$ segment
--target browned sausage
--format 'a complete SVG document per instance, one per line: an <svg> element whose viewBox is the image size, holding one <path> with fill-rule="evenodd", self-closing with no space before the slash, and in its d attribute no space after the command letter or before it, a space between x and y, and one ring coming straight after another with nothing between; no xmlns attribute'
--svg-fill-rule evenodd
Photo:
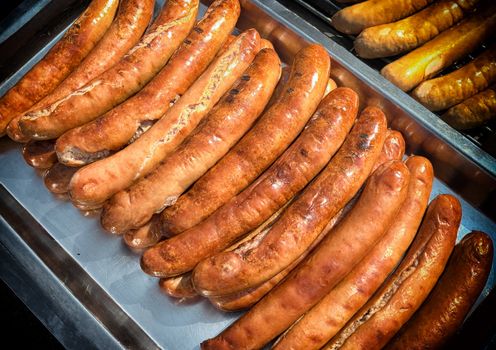
<svg viewBox="0 0 496 350"><path fill-rule="evenodd" d="M401 160L405 152L405 141L401 133L396 130L388 129L386 135L383 147L376 162L372 168L372 172L376 170L380 166L390 160Z"/></svg>
<svg viewBox="0 0 496 350"><path fill-rule="evenodd" d="M272 163L289 145L302 129L319 104L325 89L329 74L330 64L329 56L322 46L314 44L302 49L295 57L289 79L284 93L273 106L266 111L252 129L212 168L193 185L189 191L182 195L175 204L162 212L161 221L163 230L175 234L192 227L204 219L248 185Z"/></svg>
<svg viewBox="0 0 496 350"><path fill-rule="evenodd" d="M43 106L47 106L83 86L88 82L105 71L112 66L130 49L136 44L145 30L149 23L153 12L154 0L123 0L120 4L116 17L105 34L95 47L82 62L60 85L47 96L30 108L30 110L36 110ZM7 128L7 133L11 139L20 142L26 142L30 139L22 134L18 124L21 114L13 119L9 124Z"/></svg>
<svg viewBox="0 0 496 350"><path fill-rule="evenodd" d="M408 91L415 87L423 81L435 75L455 61L463 57L471 52L493 33L496 31L496 5L494 2L489 9L482 9L476 14L470 17L451 28L443 32L427 43L402 57L385 66L381 71L385 77L404 91Z"/></svg>
<svg viewBox="0 0 496 350"><path fill-rule="evenodd" d="M97 207L102 205L104 201L119 191L129 187L132 183L151 172L159 163L178 146L208 113L241 75L254 58L260 47L260 38L255 29L250 29L240 35L230 44L229 48L223 55L218 57L182 97L165 115L137 140L124 149L109 157L88 165L76 173L71 182L71 196L73 203L79 207Z"/></svg>
<svg viewBox="0 0 496 350"><path fill-rule="evenodd" d="M11 89L0 99L0 137L4 134L8 123L20 113L25 111L56 88L69 73L76 68L101 38L110 26L115 14L118 4L118 0L93 0L88 7L69 29L62 38L47 54L43 59L39 62Z"/></svg>
<svg viewBox="0 0 496 350"><path fill-rule="evenodd" d="M230 43L225 39L234 27L239 15L238 1L217 0L210 6L205 15L196 25L170 59L166 66L141 90L135 95L113 109L89 123L68 131L57 139L56 148L60 161L71 166L88 164L109 155L135 140L142 134L174 104L187 90L207 67L216 55L222 54L219 50L222 45L224 51ZM183 69L187 63L188 69Z"/></svg>
<svg viewBox="0 0 496 350"><path fill-rule="evenodd" d="M406 197L409 178L409 171L402 162L392 161L380 167L371 177L355 206L341 222L327 235L310 256L291 273L287 279L233 324L219 335L202 343L202 349L256 349L261 347L283 331L314 305L336 285L367 253L375 243L383 236L394 219Z"/></svg>
<svg viewBox="0 0 496 350"><path fill-rule="evenodd" d="M44 183L48 190L53 193L58 194L64 194L68 192L69 188L69 184L72 177L77 170L77 168L72 167L68 167L60 163L56 162L44 175Z"/></svg>
<svg viewBox="0 0 496 350"><path fill-rule="evenodd" d="M427 206L433 182L433 171L432 166L426 158L413 156L406 161L411 175L406 199L402 205L397 217L387 232L365 258L357 264L349 274L328 294L324 298L293 325L277 342L273 349L319 349L326 344L367 301L380 286L398 263L414 238Z"/></svg>
<svg viewBox="0 0 496 350"><path fill-rule="evenodd" d="M464 237L455 247L452 255L443 274L426 301L422 305L412 318L405 324L393 340L387 345L385 349L440 349L455 333L461 325L465 317L480 294L485 285L490 272L493 258L493 242L487 234L479 231L473 231Z"/></svg>
<svg viewBox="0 0 496 350"><path fill-rule="evenodd" d="M158 17L144 36L118 63L77 90L60 99L48 106L35 110L30 111L22 116L19 121L19 126L22 133L34 139L47 139L56 138L69 129L82 125L96 118L138 91L151 79L158 73L192 28L198 11L199 0L168 0Z"/></svg>
<svg viewBox="0 0 496 350"><path fill-rule="evenodd" d="M411 50L423 44L461 20L475 7L479 0L442 0L431 5L419 12L399 21L375 26L364 29L356 39L354 43L354 47L359 57L366 58L374 58L392 56Z"/></svg>
<svg viewBox="0 0 496 350"><path fill-rule="evenodd" d="M54 147L55 143L53 140L48 140L44 141L31 141L24 145L22 151L23 157L27 164L35 168L42 169L47 169L54 165L57 161L56 153L55 155L54 151Z"/></svg>
<svg viewBox="0 0 496 350"><path fill-rule="evenodd" d="M357 34L366 28L381 24L388 23L404 18L418 11L435 0L369 0L358 4L346 7L336 13L331 20L331 24L338 30L347 34Z"/></svg>
<svg viewBox="0 0 496 350"><path fill-rule="evenodd" d="M191 274L187 273L182 275L165 279L160 279L159 282L160 289L169 296L180 299L190 299L198 296L191 282Z"/></svg>
<svg viewBox="0 0 496 350"><path fill-rule="evenodd" d="M469 63L457 70L444 76L426 81L422 83L413 90L412 96L429 109L433 111L437 111L447 109L484 90L491 84L496 81L496 44Z"/></svg>
<svg viewBox="0 0 496 350"><path fill-rule="evenodd" d="M125 190L117 193L105 204L102 214L102 226L106 229L121 233L141 227L150 220L151 216L177 200L182 193L228 152L231 147L243 136L263 110L271 95L279 79L281 67L278 55L271 49L264 49L258 53L253 62L238 80L206 117L190 137L173 153L161 162L155 170Z"/></svg>
<svg viewBox="0 0 496 350"><path fill-rule="evenodd" d="M434 286L442 272L454 246L461 217L461 205L455 197L448 195L440 195L431 202L417 236L400 265L394 273L368 303L361 309L354 316L340 332L326 345L325 349L379 349L385 345L420 306Z"/></svg>

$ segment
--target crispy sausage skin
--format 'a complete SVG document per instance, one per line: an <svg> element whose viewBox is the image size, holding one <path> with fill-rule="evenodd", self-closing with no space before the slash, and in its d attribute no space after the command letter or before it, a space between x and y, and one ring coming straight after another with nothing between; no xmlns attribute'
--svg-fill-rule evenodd
<svg viewBox="0 0 496 350"><path fill-rule="evenodd" d="M43 178L46 188L51 192L57 194L64 194L68 192L69 188L69 184L72 177L77 170L77 168L72 167L68 167L60 163L56 162L45 174Z"/></svg>
<svg viewBox="0 0 496 350"><path fill-rule="evenodd" d="M250 131L212 168L195 183L186 193L182 195L174 205L164 210L161 216L162 231L176 234L194 226L208 216L247 186L271 164L289 145L300 132L317 107L324 93L329 76L330 64L329 56L323 47L319 45L313 44L302 49L295 57L285 92L280 96L277 102L268 109Z"/></svg>
<svg viewBox="0 0 496 350"><path fill-rule="evenodd" d="M459 104L452 107L445 113L442 115L442 119L455 128L459 130L463 130L473 128L479 126L496 117L496 86L493 86L467 99Z"/></svg>
<svg viewBox="0 0 496 350"><path fill-rule="evenodd" d="M376 170L380 166L390 160L401 160L405 152L405 141L402 135L398 130L388 129L386 135L383 147L379 156L377 160L372 169L372 172Z"/></svg>
<svg viewBox="0 0 496 350"><path fill-rule="evenodd" d="M141 89L149 80L153 78L164 65L193 27L198 10L199 0L168 0L158 17L142 38L118 63L77 90L49 105L36 110L29 111L19 119L19 126L22 133L34 139L47 139L56 138L68 130L86 123L96 118Z"/></svg>
<svg viewBox="0 0 496 350"><path fill-rule="evenodd" d="M53 140L47 140L43 141L31 141L24 145L22 149L23 158L27 164L35 168L40 169L47 169L53 166L57 162L57 158L54 152L54 146L55 144Z"/></svg>
<svg viewBox="0 0 496 350"><path fill-rule="evenodd" d="M59 160L69 166L84 165L105 157L134 141L168 110L187 90L215 58L216 54L221 56L220 47L228 48L229 44L226 39L234 27L239 15L239 7L238 0L217 0L209 8L202 19L198 22L179 47L166 65L144 88L124 102L91 122L68 131L58 138L56 145L56 149ZM186 63L189 69L184 69Z"/></svg>
<svg viewBox="0 0 496 350"><path fill-rule="evenodd" d="M466 99L484 90L491 84L496 82L496 45L493 45L478 57L459 69L442 77L436 78L423 82L413 90L412 96L429 109L433 111L438 111L446 109L462 102Z"/></svg>
<svg viewBox="0 0 496 350"><path fill-rule="evenodd" d="M286 329L303 314L313 306L335 286L371 248L384 234L393 221L406 197L409 180L409 171L402 162L392 161L378 168L369 180L363 192L355 206L347 215L324 239L305 261L282 283L233 324L219 335L202 343L202 349L256 349L261 347Z"/></svg>
<svg viewBox="0 0 496 350"><path fill-rule="evenodd" d="M253 62L233 86L205 118L192 135L173 153L161 162L155 170L134 184L129 188L114 195L106 204L102 213L102 226L107 229L111 228L115 232L122 232L140 227L150 220L151 216L177 200L182 193L228 152L231 147L237 142L250 127L263 110L271 95L279 79L281 66L279 58L275 51L271 49L264 49L258 53Z"/></svg>
<svg viewBox="0 0 496 350"><path fill-rule="evenodd" d="M400 265L370 301L361 309L354 316L340 332L326 345L325 349L379 349L387 343L420 306L436 283L444 268L453 249L461 219L461 206L458 200L450 195L440 195L431 202L417 236Z"/></svg>
<svg viewBox="0 0 496 350"><path fill-rule="evenodd" d="M76 173L71 182L71 196L74 204L79 207L97 207L114 194L128 187L134 182L149 173L184 140L242 74L252 61L259 50L260 44L259 34L253 29L249 29L237 37L229 46L225 53L217 58L175 105L156 123L144 134L137 140L121 151L113 155L86 166ZM114 232L113 228L106 228Z"/></svg>
<svg viewBox="0 0 496 350"><path fill-rule="evenodd" d="M440 349L455 333L462 323L465 317L480 294L485 285L490 272L493 258L493 242L487 234L479 231L473 231L464 237L455 247L452 255L443 274L427 299L415 314L401 329L394 339L387 345L385 349Z"/></svg>
<svg viewBox="0 0 496 350"><path fill-rule="evenodd" d="M443 32L427 43L402 57L385 66L381 71L381 74L404 91L408 91L415 87L423 81L435 75L458 59L463 57L473 51L483 41L489 37L490 33L494 33L496 29L496 4L493 3L490 8L482 9L476 14L470 17L451 28Z"/></svg>
<svg viewBox="0 0 496 350"><path fill-rule="evenodd" d="M430 40L443 31L449 28L464 18L468 12L472 10L480 0L443 0L434 3L421 11L399 21L375 26L364 29L356 39L354 43L354 48L359 56L365 58L375 58L393 56L413 49L421 45Z"/></svg>
<svg viewBox="0 0 496 350"><path fill-rule="evenodd" d="M358 4L346 7L336 13L331 20L331 24L338 30L347 34L357 34L366 28L385 23L389 23L408 16L418 11L435 0L369 0Z"/></svg>
<svg viewBox="0 0 496 350"><path fill-rule="evenodd" d="M165 293L171 297L181 299L190 299L198 296L191 282L191 273L187 273L182 275L165 279L160 279L159 282L160 289Z"/></svg>
<svg viewBox="0 0 496 350"><path fill-rule="evenodd" d="M102 73L119 61L121 57L137 43L148 25L152 16L154 4L154 0L123 0L120 4L117 14L112 24L103 37L83 61L70 75L47 96L30 108L30 110L36 110L43 106L47 106L85 85L89 81ZM21 114L13 119L9 124L6 131L9 137L18 142L26 142L30 139L22 134L18 124Z"/></svg>
<svg viewBox="0 0 496 350"><path fill-rule="evenodd" d="M70 72L74 70L93 48L110 26L118 6L119 0L93 0L88 7L69 29L62 38L47 54L43 59L39 62L11 89L0 99L0 136L5 135L5 130L10 121L19 114L25 111L52 91L65 79Z"/></svg>
<svg viewBox="0 0 496 350"><path fill-rule="evenodd" d="M349 274L328 294L315 306L294 324L277 342L273 349L319 349L326 344L367 301L384 281L400 260L414 238L428 203L433 181L433 171L432 166L426 158L414 156L409 158L406 163L411 175L406 199L403 203L397 217L387 232L365 258L357 264Z"/></svg>

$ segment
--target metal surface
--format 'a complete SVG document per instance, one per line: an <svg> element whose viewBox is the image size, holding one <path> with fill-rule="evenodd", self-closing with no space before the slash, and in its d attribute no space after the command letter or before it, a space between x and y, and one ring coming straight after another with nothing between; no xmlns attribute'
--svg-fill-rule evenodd
<svg viewBox="0 0 496 350"><path fill-rule="evenodd" d="M0 211L4 219L0 223L1 243L9 254L2 255L2 266L16 266L9 261L23 262L28 253L24 269L30 270L28 260L35 264L33 271L46 271L47 287L52 284L62 287L61 295L83 306L71 308L70 318L88 321L78 328L86 340L92 338L86 332L97 332L104 342L107 331L121 347L132 347L129 342L144 342L140 347L152 347L156 344L164 349L197 349L200 342L215 335L238 317L240 313L229 314L218 311L205 300L184 303L169 298L160 292L156 279L144 274L139 267L139 254L129 250L120 239L107 233L101 228L98 215L84 216L65 199L55 197L44 186L40 174L25 164L21 154L21 146L3 137L0 141L0 182L6 190L0 193ZM349 53L275 1L265 0L243 1L243 10L239 25L240 29L254 26L266 37L270 38L283 58L289 63L293 54L308 41L320 41L334 57L333 76L339 83L353 87L361 94L363 104L372 103L381 105L396 119L391 121L393 125L404 132L410 140L418 134L407 135L412 125L420 128L420 137L429 136L445 150L444 139L429 132L422 119L418 120L408 113L415 108L406 101L399 101L399 94L395 91L389 96L391 86L373 87L381 81L375 75L369 76L371 69L365 65L348 67L346 63ZM452 193L462 200L463 218L459 238L474 229L485 231L496 241L496 224L462 198L472 198L454 191L436 178L431 197L441 193ZM474 162L469 168L456 169L456 164L436 165L437 174L453 171L455 175L470 168L488 177ZM478 304L495 284L494 267ZM469 173L465 175L471 182L480 183L477 173ZM107 343L100 343L97 336L94 346L105 348ZM447 184L457 189L457 180L452 178ZM35 272L32 283L43 286ZM49 304L46 311L40 306L41 317L51 310ZM478 193L495 189L487 187L477 188ZM129 327L129 334L125 340L121 332ZM62 302L55 293L52 298L53 303ZM0 88L0 96L7 90L4 82ZM422 143L411 148L423 150ZM405 125L397 123L396 118L405 121ZM94 330L93 325L100 325L101 330ZM464 156L460 156L463 162L469 162ZM24 244L26 249L17 249Z"/></svg>

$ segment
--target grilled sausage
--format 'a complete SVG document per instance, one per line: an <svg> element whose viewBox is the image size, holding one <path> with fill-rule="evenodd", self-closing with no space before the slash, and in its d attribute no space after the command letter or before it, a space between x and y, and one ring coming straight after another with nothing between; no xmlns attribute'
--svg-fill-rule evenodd
<svg viewBox="0 0 496 350"><path fill-rule="evenodd" d="M340 332L326 345L325 349L379 349L386 344L419 307L434 286L442 272L454 246L461 217L461 205L455 197L448 195L440 195L431 202L416 238L409 249L406 256L394 273L368 303L361 309L355 315Z"/></svg>
<svg viewBox="0 0 496 350"><path fill-rule="evenodd" d="M432 111L438 111L446 109L462 102L466 99L484 90L491 84L496 82L496 45L495 45L461 68L445 76L425 81L412 91L412 96Z"/></svg>
<svg viewBox="0 0 496 350"><path fill-rule="evenodd" d="M0 99L0 137L4 134L7 126L11 120L19 114L25 111L52 91L65 79L70 72L76 68L101 38L110 26L118 5L118 0L93 0L88 7L67 31L62 38L47 54L43 59L39 62L11 89Z"/></svg>
<svg viewBox="0 0 496 350"><path fill-rule="evenodd" d="M164 68L139 92L121 104L89 123L68 131L57 139L56 148L59 160L65 164L73 166L87 164L107 156L135 140L142 134L172 106L187 90L207 67L216 55L221 55L230 43L226 39L234 27L239 15L239 7L238 0L217 0L209 8L203 17L196 25L176 51ZM189 69L184 69L186 64Z"/></svg>
<svg viewBox="0 0 496 350"><path fill-rule="evenodd" d="M473 231L464 237L455 247L452 255L443 274L427 299L415 314L401 329L394 339L387 345L385 349L440 349L455 333L462 323L474 303L479 296L487 281L491 268L493 257L493 242L487 234L479 231Z"/></svg>
<svg viewBox="0 0 496 350"><path fill-rule="evenodd" d="M447 112L442 115L442 119L455 128L459 130L464 130L477 127L496 117L496 86L493 86L467 99L461 103L450 108Z"/></svg>
<svg viewBox="0 0 496 350"><path fill-rule="evenodd" d="M404 91L408 91L415 87L423 81L435 75L455 61L463 57L473 51L483 41L489 37L490 33L494 33L496 29L496 4L493 3L489 9L482 10L477 14L470 17L451 28L443 32L427 43L402 57L385 66L381 71L385 77Z"/></svg>
<svg viewBox="0 0 496 350"><path fill-rule="evenodd" d="M54 152L54 144L55 144L53 140L47 140L45 141L33 141L29 142L23 146L22 151L23 157L27 164L35 168L40 169L47 169L53 166L57 162L57 158Z"/></svg>
<svg viewBox="0 0 496 350"><path fill-rule="evenodd" d="M60 163L56 162L44 175L44 183L48 190L53 193L58 194L64 194L68 192L69 188L69 184L72 177L77 170L77 168L72 167L68 167Z"/></svg>
<svg viewBox="0 0 496 350"><path fill-rule="evenodd" d="M192 135L173 153L161 162L155 170L129 188L114 195L106 204L102 213L102 226L107 229L112 228L114 232L123 232L140 227L150 220L151 216L177 200L182 193L228 152L231 147L237 142L250 127L263 110L271 95L280 76L280 60L273 49L264 49L258 53L253 62L233 86L205 118Z"/></svg>
<svg viewBox="0 0 496 350"><path fill-rule="evenodd" d="M314 305L338 283L384 234L394 219L406 197L409 178L409 171L402 162L392 161L380 167L371 177L355 206L348 214L324 239L304 263L291 273L287 279L233 324L216 337L202 343L202 349L255 349L261 347L283 331Z"/></svg>
<svg viewBox="0 0 496 350"><path fill-rule="evenodd" d="M236 38L223 55L218 57L174 106L138 140L116 154L86 166L76 173L71 182L71 196L74 204L80 207L97 207L102 205L104 201L119 191L129 187L132 183L151 172L162 160L176 148L197 125L242 74L251 62L259 49L260 43L260 37L254 29L250 29Z"/></svg>
<svg viewBox="0 0 496 350"><path fill-rule="evenodd" d="M430 40L443 31L462 20L475 6L480 0L442 0L431 5L419 12L396 22L379 25L364 29L356 39L354 43L355 50L360 57L367 58L375 58L393 56L414 49L419 46Z"/></svg>
<svg viewBox="0 0 496 350"><path fill-rule="evenodd" d="M83 86L88 82L105 71L116 63L129 50L136 44L145 30L149 23L153 12L154 0L123 0L120 4L116 17L103 37L83 61L70 75L47 96L30 108L30 110L36 110L43 106L47 106L60 99ZM21 114L13 119L9 124L6 131L10 138L18 142L26 142L30 139L22 134L18 124Z"/></svg>
<svg viewBox="0 0 496 350"><path fill-rule="evenodd" d="M284 93L273 106L266 111L252 129L212 168L195 183L188 192L182 195L175 204L162 212L161 219L162 230L171 234L176 234L192 227L204 219L248 185L272 163L289 145L302 129L315 110L322 97L328 80L330 65L329 56L322 46L313 44L302 49L295 57L290 76Z"/></svg>
<svg viewBox="0 0 496 350"><path fill-rule="evenodd" d="M47 139L56 138L69 129L82 125L96 118L141 89L149 80L153 78L164 65L192 28L198 11L199 0L168 0L160 14L138 44L133 47L118 63L77 90L50 105L37 110L30 111L22 116L19 121L19 126L22 133L34 139Z"/></svg>
<svg viewBox="0 0 496 350"><path fill-rule="evenodd" d="M433 171L432 166L426 158L413 156L406 161L411 175L406 200L404 201L397 217L387 232L365 258L357 264L349 274L328 294L315 306L292 326L277 342L273 349L319 349L326 344L367 301L384 281L400 260L414 238L428 203L433 181Z"/></svg>
<svg viewBox="0 0 496 350"><path fill-rule="evenodd" d="M358 4L346 7L336 13L331 19L331 24L338 30L347 34L357 34L366 28L385 23L389 23L408 16L418 11L435 0L369 0Z"/></svg>
<svg viewBox="0 0 496 350"><path fill-rule="evenodd" d="M181 299L190 299L198 296L191 282L191 274L187 273L182 275L165 279L160 279L159 282L160 289L165 293L171 297Z"/></svg>
<svg viewBox="0 0 496 350"><path fill-rule="evenodd" d="M386 135L383 147L379 156L377 160L372 169L372 173L380 166L390 160L401 160L405 152L405 141L401 133L396 130L388 129Z"/></svg>

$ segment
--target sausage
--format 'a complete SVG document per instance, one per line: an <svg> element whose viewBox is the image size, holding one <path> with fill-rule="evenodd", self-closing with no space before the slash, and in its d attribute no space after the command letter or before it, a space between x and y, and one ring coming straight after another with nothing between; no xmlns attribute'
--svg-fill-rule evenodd
<svg viewBox="0 0 496 350"><path fill-rule="evenodd" d="M79 207L94 208L102 205L104 201L119 191L129 187L132 183L151 172L156 166L182 142L227 91L249 65L258 51L260 44L259 35L253 28L239 35L224 55L218 57L183 96L165 115L137 140L121 151L113 155L86 166L76 173L72 179L70 195L74 204Z"/></svg>
<svg viewBox="0 0 496 350"><path fill-rule="evenodd" d="M12 88L0 99L0 136L5 135L5 130L10 121L19 114L25 111L52 91L65 79L68 74L76 68L101 38L110 26L118 6L118 0L93 0L88 7L67 31L59 42L54 45L43 59L39 62Z"/></svg>
<svg viewBox="0 0 496 350"><path fill-rule="evenodd" d="M226 39L234 27L239 15L239 5L237 0L219 0L214 2L179 47L162 70L139 92L111 110L89 123L68 131L59 137L56 144L56 150L60 161L68 165L84 165L105 157L134 141L142 134L174 104L187 90L201 74L219 52L221 46L227 48L229 44ZM186 63L189 69L184 69Z"/></svg>
<svg viewBox="0 0 496 350"><path fill-rule="evenodd" d="M415 87L423 81L435 75L455 61L463 57L471 52L476 48L496 30L496 4L493 3L489 9L483 10L461 22L453 27L443 32L430 41L400 58L388 64L381 70L381 74L404 91L408 91Z"/></svg>
<svg viewBox="0 0 496 350"><path fill-rule="evenodd" d="M334 14L331 20L331 24L338 30L347 34L357 34L366 28L381 24L388 23L404 18L418 11L434 1L435 0L369 0L361 3L346 7Z"/></svg>
<svg viewBox="0 0 496 350"><path fill-rule="evenodd" d="M467 99L461 103L452 107L440 117L446 122L456 129L460 130L464 130L480 126L492 119L496 118L496 85L489 88Z"/></svg>
<svg viewBox="0 0 496 350"><path fill-rule="evenodd" d="M387 345L385 349L440 349L455 333L461 325L467 314L479 296L487 281L491 268L493 257L493 242L487 234L479 231L473 231L462 239L460 243L456 245L448 263L445 271L425 302L409 321L404 325L392 341Z"/></svg>
<svg viewBox="0 0 496 350"><path fill-rule="evenodd" d="M273 349L319 349L326 344L367 301L384 281L400 260L414 238L427 206L433 182L433 171L432 166L426 158L414 156L409 158L406 163L411 175L406 199L403 203L397 217L386 233L365 258L359 262L347 276L328 294L315 306L301 318L282 336L278 340Z"/></svg>
<svg viewBox="0 0 496 350"><path fill-rule="evenodd" d="M54 140L47 140L45 141L33 141L29 142L23 146L22 151L23 157L27 164L35 168L40 169L47 169L54 165L57 161L56 154L53 152L54 148Z"/></svg>
<svg viewBox="0 0 496 350"><path fill-rule="evenodd" d="M383 147L376 162L372 169L372 173L380 166L390 160L401 160L405 152L405 141L401 133L397 130L387 129L386 135Z"/></svg>
<svg viewBox="0 0 496 350"><path fill-rule="evenodd" d="M113 232L123 232L140 227L150 220L151 216L177 200L182 193L228 152L231 147L237 142L250 127L263 110L271 95L279 78L281 66L278 55L271 49L264 49L258 53L253 62L205 118L192 135L173 153L161 162L155 170L134 184L129 188L114 195L104 206L102 214L102 224L104 228Z"/></svg>
<svg viewBox="0 0 496 350"><path fill-rule="evenodd" d="M154 0L123 0L120 4L117 14L112 24L103 37L83 61L70 75L47 96L30 108L30 110L36 110L43 106L47 106L60 99L83 86L88 82L105 71L119 61L122 56L136 44L145 30L149 23L153 12ZM18 142L26 142L30 139L22 134L18 124L21 114L13 119L9 124L6 130L9 137Z"/></svg>
<svg viewBox="0 0 496 350"><path fill-rule="evenodd" d="M24 114L19 120L19 126L22 133L34 139L47 139L56 138L69 129L82 125L96 118L138 91L151 79L158 73L192 28L198 11L199 0L168 0L164 6L160 14L142 38L118 63L77 90L47 106Z"/></svg>
<svg viewBox="0 0 496 350"><path fill-rule="evenodd" d="M440 33L462 20L475 6L480 0L444 0L436 2L417 13L396 22L379 25L364 29L359 35L354 42L354 48L358 56L365 58L375 58L393 56L414 49L419 46L430 40Z"/></svg>
<svg viewBox="0 0 496 350"><path fill-rule="evenodd" d="M393 221L406 197L409 178L409 171L403 163L396 161L391 161L378 168L368 181L362 194L353 208L346 216L324 239L305 261L290 274L288 278L227 329L214 338L201 343L202 349L253 349L260 348L283 331L314 305L336 285L367 253L371 248L384 234Z"/></svg>
<svg viewBox="0 0 496 350"><path fill-rule="evenodd" d="M57 194L64 194L68 192L69 188L69 184L71 179L74 174L78 169L73 167L68 167L60 163L56 162L44 175L44 183L47 189L51 192Z"/></svg>
<svg viewBox="0 0 496 350"><path fill-rule="evenodd" d="M323 47L319 45L313 44L302 49L295 57L290 76L285 91L278 101L263 114L251 130L212 168L195 183L186 193L181 196L175 204L162 212L161 219L162 230L168 234L176 234L192 227L204 219L251 183L261 173L283 152L300 132L317 107L324 93L329 74L330 64L329 56Z"/></svg>
<svg viewBox="0 0 496 350"><path fill-rule="evenodd" d="M296 140L274 164L251 185L227 203L198 225L188 231L188 235L193 235L207 242L202 244L201 249L195 249L198 261L222 249L250 230L258 226L307 185L326 165L342 144L352 127L358 111L358 96L353 90L346 88L338 88L330 93L321 103L305 129ZM220 270L231 265L229 261L214 257L201 261L195 269L194 276L194 283L197 290L203 295L218 295L234 293L247 288L240 285L241 289L231 290L229 286L222 285L224 278ZM217 261L222 261L222 265L217 265Z"/></svg>
<svg viewBox="0 0 496 350"><path fill-rule="evenodd" d="M413 314L425 299L440 276L453 249L461 219L461 206L458 200L450 195L439 195L429 206L416 238L409 249L406 255L394 273L368 303L360 309L341 331L323 349L379 349L384 346Z"/></svg>
<svg viewBox="0 0 496 350"><path fill-rule="evenodd" d="M179 276L165 279L160 279L159 282L160 289L165 293L171 297L181 299L190 299L198 296L191 282L191 274L187 273Z"/></svg>
<svg viewBox="0 0 496 350"><path fill-rule="evenodd" d="M425 106L432 111L438 111L446 109L462 102L466 99L486 89L492 83L496 82L496 46L495 44L472 61L459 69L442 77L436 78L423 82L412 91L412 96Z"/></svg>

